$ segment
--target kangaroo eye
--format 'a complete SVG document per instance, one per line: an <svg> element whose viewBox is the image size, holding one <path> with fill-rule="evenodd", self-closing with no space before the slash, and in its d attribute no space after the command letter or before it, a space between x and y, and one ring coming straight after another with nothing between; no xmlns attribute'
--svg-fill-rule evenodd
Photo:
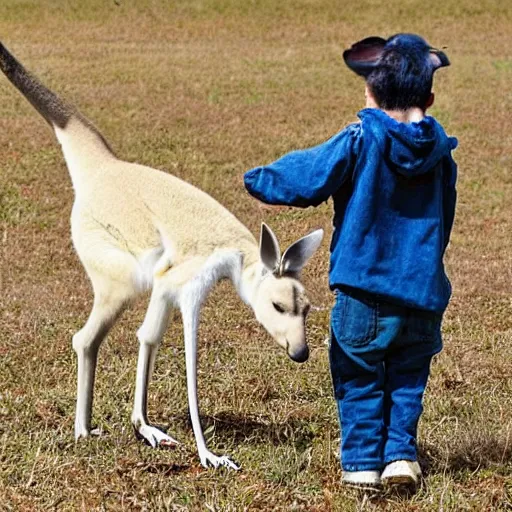
<svg viewBox="0 0 512 512"><path fill-rule="evenodd" d="M279 304L274 302L272 303L275 310L280 313L284 313L285 311L283 307Z"/></svg>

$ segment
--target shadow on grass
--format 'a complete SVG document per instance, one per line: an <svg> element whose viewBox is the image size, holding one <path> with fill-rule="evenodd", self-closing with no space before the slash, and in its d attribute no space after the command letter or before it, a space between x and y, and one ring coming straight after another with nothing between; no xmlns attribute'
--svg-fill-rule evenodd
<svg viewBox="0 0 512 512"><path fill-rule="evenodd" d="M286 444L292 444L299 448L304 448L310 445L313 439L319 434L317 425L308 418L290 418L286 421L281 423L277 423L269 421L265 421L265 418L258 418L245 415L241 417L230 413L223 413L212 417L203 417L204 425L214 425L215 431L218 434L229 438L236 443L242 442L255 444L266 443L271 443L276 446ZM322 429L324 433L326 429Z"/></svg>
<svg viewBox="0 0 512 512"><path fill-rule="evenodd" d="M497 469L501 467L505 470L512 464L512 444L506 436L498 437L491 434L479 433L475 430L472 435L461 439L454 439L451 447L440 448L430 444L420 444L418 457L424 471L425 475L445 472L456 473L469 470L474 471L482 469Z"/></svg>
<svg viewBox="0 0 512 512"><path fill-rule="evenodd" d="M201 416L201 422L206 436L210 430L214 430L218 441L222 439L235 443L268 444L279 445L292 444L297 448L306 448L320 432L324 435L331 425L322 425L321 430L317 424L309 418L291 418L284 422L280 423L273 422L264 417L256 417L248 415L238 415L225 412L214 416ZM191 429L190 419L188 415L172 418L172 424L178 422ZM332 427L335 436L336 428Z"/></svg>
<svg viewBox="0 0 512 512"><path fill-rule="evenodd" d="M468 431L465 436L452 438L451 445L445 441L442 446L420 442L418 450L418 458L425 476L446 472L454 474L485 469L500 470L501 467L505 473L512 464L512 443L504 432L502 435L478 431L476 425L473 431ZM320 435L325 436L327 431L331 431L331 437L335 438L339 435L338 426L330 423L320 425L310 418L291 418L281 423L272 422L268 418L234 414L227 412L212 416L202 416L201 421L205 434L214 429L217 443L222 440L233 443L286 445L292 445L302 450L310 446L314 438ZM192 429L188 413L172 418L172 423L181 423L184 427Z"/></svg>

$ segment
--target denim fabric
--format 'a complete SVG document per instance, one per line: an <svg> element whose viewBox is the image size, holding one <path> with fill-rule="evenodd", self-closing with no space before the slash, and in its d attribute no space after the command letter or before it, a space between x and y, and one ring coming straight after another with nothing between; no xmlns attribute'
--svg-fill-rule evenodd
<svg viewBox="0 0 512 512"><path fill-rule="evenodd" d="M457 167L450 154L457 144L456 139L447 136L441 126L433 117L427 116L418 123L400 123L379 109L365 109L358 113L362 123L350 125L327 141L315 147L291 152L272 163L252 169L244 175L245 185L250 194L267 203L305 207L317 205L333 197L334 213L329 279L330 287L349 286L382 296L406 306L443 313L452 291L443 264L443 255L449 240L455 213Z"/></svg>
<svg viewBox="0 0 512 512"><path fill-rule="evenodd" d="M331 325L330 364L335 397L337 403L342 435L341 450L342 468L347 471L380 470L388 463L397 460L416 460L416 440L418 420L422 412L422 398L427 381L432 357L442 349L441 330L441 314L410 308L382 301L376 296L352 289L336 290L336 302L332 310Z"/></svg>

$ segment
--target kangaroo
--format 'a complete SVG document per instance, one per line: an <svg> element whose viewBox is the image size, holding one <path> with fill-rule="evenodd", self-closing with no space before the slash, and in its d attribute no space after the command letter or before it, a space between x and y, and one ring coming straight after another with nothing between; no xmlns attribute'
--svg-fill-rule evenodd
<svg viewBox="0 0 512 512"><path fill-rule="evenodd" d="M251 307L257 320L294 361L305 362L309 356L305 326L310 306L300 276L301 269L318 248L323 237L323 230L319 229L291 244L282 255L275 235L269 227L262 223L259 244L247 228L230 212L205 192L165 172L119 159L95 126L73 107L44 86L20 64L0 42L0 69L51 126L62 149L72 182L75 196L71 216L71 230L74 247L91 282L94 295L92 311L84 327L73 336L72 345L77 357L77 391L75 425L75 439L90 437L93 392L98 351L101 343L123 310L140 294L151 290L147 313L137 333L139 348L133 409L131 421L137 436L153 447L177 444L177 441L149 422L147 414L147 393L158 349L167 326L172 308L179 308L183 323L186 363L188 405L199 458L203 466L240 468L226 456L217 456L208 450L200 422L197 393L197 334L201 306L212 288L220 279L229 278L242 300Z"/></svg>

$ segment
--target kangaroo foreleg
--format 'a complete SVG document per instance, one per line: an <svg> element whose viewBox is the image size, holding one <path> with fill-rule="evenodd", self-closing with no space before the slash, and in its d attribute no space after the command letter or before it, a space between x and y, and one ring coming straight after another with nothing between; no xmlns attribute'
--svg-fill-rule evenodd
<svg viewBox="0 0 512 512"><path fill-rule="evenodd" d="M137 334L140 343L138 360L134 404L131 421L137 436L143 439L154 448L160 445L168 445L179 444L177 441L149 423L147 416L147 400L148 388L155 362L156 356L169 320L170 306L164 295L156 287L151 297L147 313L143 323Z"/></svg>
<svg viewBox="0 0 512 512"><path fill-rule="evenodd" d="M199 298L192 290L187 294L183 294L180 304L183 321L186 359L187 389L190 415L199 455L201 463L204 467L212 466L216 468L220 466L225 466L237 470L240 468L235 464L226 456L218 456L209 451L207 448L202 429L199 416L197 390L197 335L199 319L200 303Z"/></svg>

